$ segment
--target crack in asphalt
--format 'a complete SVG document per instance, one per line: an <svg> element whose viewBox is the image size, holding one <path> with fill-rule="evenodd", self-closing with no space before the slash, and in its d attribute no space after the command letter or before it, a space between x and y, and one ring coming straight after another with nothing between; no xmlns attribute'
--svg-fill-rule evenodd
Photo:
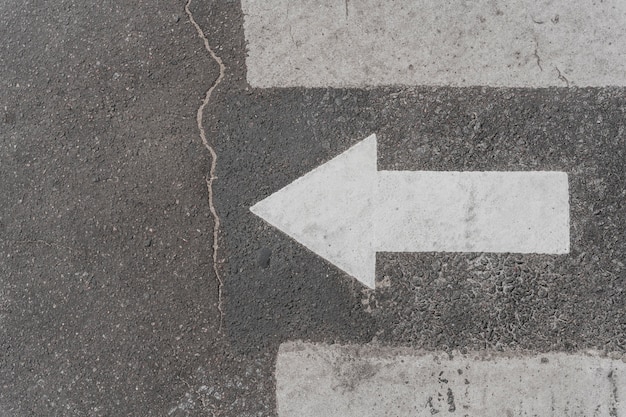
<svg viewBox="0 0 626 417"><path fill-rule="evenodd" d="M213 92L222 81L225 75L225 66L221 58L213 51L205 34L194 18L190 8L192 0L188 0L185 6L185 10L189 21L195 28L198 36L203 42L205 48L211 57L219 65L219 76L213 83L206 92L203 100L197 111L196 120L202 143L211 155L211 163L209 173L205 178L208 191L208 202L210 211L214 221L212 249L213 268L218 284L218 303L217 307L220 314L220 320L218 332L221 334L224 316L222 290L223 292L223 281L218 268L219 235L220 225L220 218L214 204L214 196L213 183L217 178L215 174L217 165L217 154L215 150L208 141L203 123L204 108L208 105Z"/></svg>

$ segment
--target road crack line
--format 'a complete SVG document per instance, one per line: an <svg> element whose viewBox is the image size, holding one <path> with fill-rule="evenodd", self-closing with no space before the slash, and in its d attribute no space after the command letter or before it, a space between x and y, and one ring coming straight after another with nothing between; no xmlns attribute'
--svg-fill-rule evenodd
<svg viewBox="0 0 626 417"><path fill-rule="evenodd" d="M216 179L217 153L206 137L203 121L204 110L208 104L214 91L222 81L225 75L225 66L222 60L213 50L210 45L208 40L203 31L196 21L190 9L192 0L188 0L185 6L185 10L189 21L195 28L198 36L203 42L205 48L211 57L219 65L219 76L213 83L206 92L203 100L197 111L196 120L202 143L211 155L211 162L209 174L205 179L208 191L208 202L210 211L214 221L212 249L213 268L218 284L218 303L217 307L220 314L220 320L218 333L221 333L222 329L224 315L223 306L223 281L218 268L219 235L220 227L220 218L214 204L214 193L213 184Z"/></svg>
<svg viewBox="0 0 626 417"><path fill-rule="evenodd" d="M534 41L535 43L534 53L533 54L536 60L537 65L540 69L540 71L544 71L543 70L541 63L541 59L538 53L539 45L538 41L535 37Z"/></svg>
<svg viewBox="0 0 626 417"><path fill-rule="evenodd" d="M558 78L565 83L568 88L569 86L569 82L567 78L562 74L558 67L555 66L555 68L558 74Z"/></svg>

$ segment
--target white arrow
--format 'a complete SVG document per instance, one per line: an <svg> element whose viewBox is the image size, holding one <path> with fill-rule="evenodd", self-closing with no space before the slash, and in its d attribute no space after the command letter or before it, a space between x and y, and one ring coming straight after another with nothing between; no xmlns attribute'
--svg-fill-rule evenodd
<svg viewBox="0 0 626 417"><path fill-rule="evenodd" d="M517 172L377 171L377 144L375 135L371 135L335 158L308 173L251 207L252 212L371 288L375 288L375 264L376 252L500 252L563 254L569 252L569 203L567 173L551 171Z"/></svg>

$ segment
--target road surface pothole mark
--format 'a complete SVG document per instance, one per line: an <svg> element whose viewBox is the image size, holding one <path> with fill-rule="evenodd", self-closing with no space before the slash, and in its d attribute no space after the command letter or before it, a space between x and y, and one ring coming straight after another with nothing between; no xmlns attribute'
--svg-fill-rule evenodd
<svg viewBox="0 0 626 417"><path fill-rule="evenodd" d="M222 295L223 283L218 267L219 234L220 226L220 219L214 204L214 196L213 183L216 178L217 154L207 139L203 123L203 118L204 110L211 98L213 92L222 81L225 75L225 67L221 58L212 49L206 36L194 18L190 8L192 0L188 0L185 6L185 11L188 17L189 22L194 26L199 37L203 42L205 48L211 57L219 65L219 76L209 88L206 92L203 100L197 111L196 120L202 143L211 155L211 162L209 175L205 178L208 190L208 198L209 208L214 221L213 234L212 251L213 268L218 284L218 308L220 315L220 321L218 331L221 334L224 316Z"/></svg>

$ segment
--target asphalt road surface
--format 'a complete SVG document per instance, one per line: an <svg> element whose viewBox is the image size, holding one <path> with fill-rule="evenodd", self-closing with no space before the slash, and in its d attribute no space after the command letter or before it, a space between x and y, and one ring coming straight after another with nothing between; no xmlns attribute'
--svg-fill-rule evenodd
<svg viewBox="0 0 626 417"><path fill-rule="evenodd" d="M579 355L589 355L603 382L585 374L607 401L598 405L597 415L623 416L626 398L621 398L626 356L626 54L626 12L619 1L597 2L577 16L575 8L558 9L560 1L545 7L544 13L523 13L512 6L463 13L409 8L409 22L372 0L365 9L354 2L293 3L241 1L26 1L4 0L0 8L0 416L271 416L308 415L284 394L284 387L296 387L292 399L315 402L297 389L301 351L339 355L338 402L347 401L392 358L430 358L430 351L450 356L450 369L478 354L502 358L497 366L466 371L488 375L500 366L524 375L524 360L568 364ZM251 212L250 208L373 134L377 137L378 171L552 171L567 174L569 248L562 252L382 251L376 253L373 289ZM452 389L441 385L441 406L435 397L410 405L415 415L471 415L477 400L468 394L466 410L450 402ZM421 13L444 32L443 38L397 39ZM572 415L590 405L565 401L579 391L575 385L552 396L552 412ZM500 16L512 16L507 24L529 24L505 42L494 43L503 23L488 24ZM450 20L471 15L457 44L448 43ZM476 55L456 60L456 50L467 48L473 36L482 39ZM427 54L434 59L417 65L414 45L434 45ZM362 357L366 365L347 375L340 366ZM368 41L353 48L334 47L362 38ZM383 415L409 416L407 407ZM381 11L382 20L368 16L368 10ZM490 65L474 65L476 57L489 60ZM529 409L512 407L511 416ZM340 28L333 12L347 22ZM580 36L570 35L584 21ZM556 366L551 378L563 380ZM405 48L393 56L395 42ZM312 69L297 74L310 61Z"/></svg>

